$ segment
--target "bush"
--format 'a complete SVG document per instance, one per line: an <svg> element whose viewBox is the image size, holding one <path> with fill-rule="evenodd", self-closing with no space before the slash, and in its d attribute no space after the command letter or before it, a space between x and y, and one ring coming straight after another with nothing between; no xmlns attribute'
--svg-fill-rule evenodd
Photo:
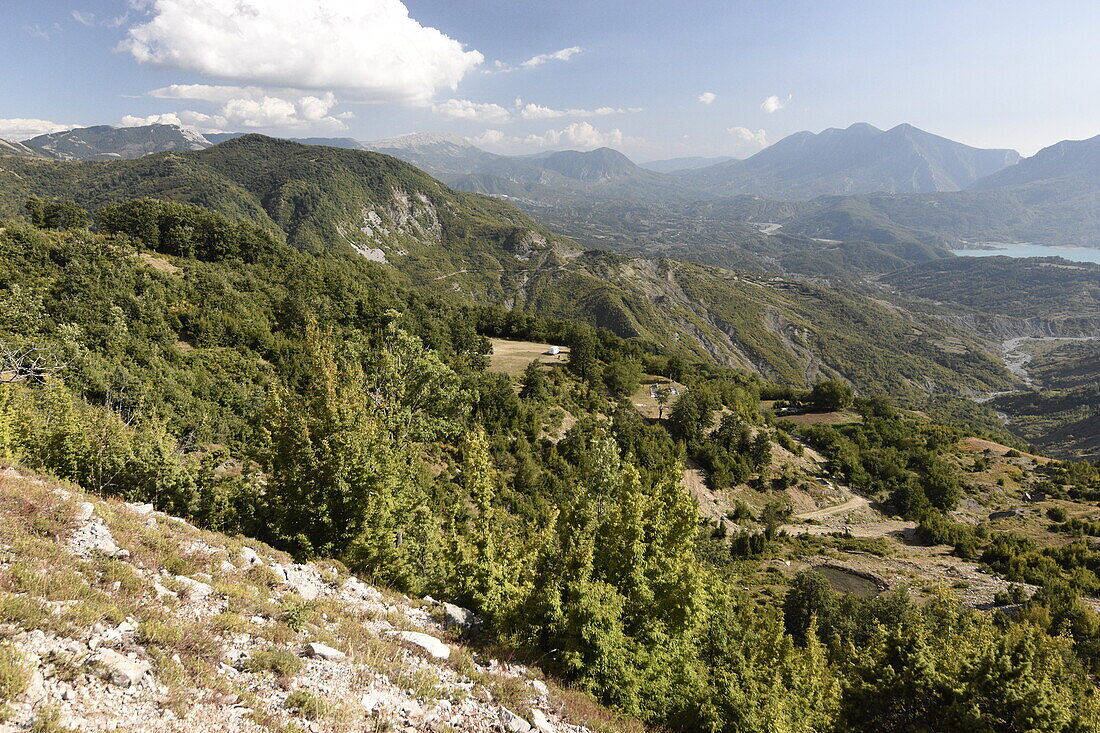
<svg viewBox="0 0 1100 733"><path fill-rule="evenodd" d="M304 667L304 662L291 652L278 650L265 650L254 653L248 661L246 666L249 671L256 672L270 672L280 677L292 677Z"/></svg>
<svg viewBox="0 0 1100 733"><path fill-rule="evenodd" d="M325 700L304 690L296 690L288 696L285 703L286 707L298 713L311 720L316 720L325 716L328 712L329 707Z"/></svg>
<svg viewBox="0 0 1100 733"><path fill-rule="evenodd" d="M5 704L13 699L25 689L29 680L28 673L18 652L9 645L3 643L0 647L0 720L3 720L3 709Z"/></svg>

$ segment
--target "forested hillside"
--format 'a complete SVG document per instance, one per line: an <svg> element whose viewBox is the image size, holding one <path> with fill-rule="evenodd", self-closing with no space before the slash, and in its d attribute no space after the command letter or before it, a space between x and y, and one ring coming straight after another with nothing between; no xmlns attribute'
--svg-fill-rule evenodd
<svg viewBox="0 0 1100 733"><path fill-rule="evenodd" d="M866 391L896 391L907 400L920 401L929 395L1006 389L1012 379L975 338L949 325L899 312L856 294L705 267L585 252L571 241L546 231L517 209L499 200L449 189L415 168L388 156L361 151L309 146L250 134L202 151L156 155L133 161L74 164L6 158L0 184L7 214L24 214L15 203L33 195L67 198L91 208L144 196L196 203L253 223L302 251L351 251L385 264L413 285L425 285L525 312L586 320L623 336L667 344L686 357L704 357L805 386L823 376L842 376Z"/></svg>
<svg viewBox="0 0 1100 733"><path fill-rule="evenodd" d="M578 322L472 303L460 293L409 285L407 274L343 249L295 250L259 213L240 222L192 205L136 199L95 210L96 234L79 206L38 201L29 210L38 227L7 221L0 230L0 339L8 359L0 392L0 452L4 457L129 501L145 501L209 528L265 540L301 560L328 556L373 583L463 604L483 617L486 636L628 715L681 730L770 731L978 729L1090 730L1098 725L1098 701L1088 673L1096 670L1096 614L1080 597L1100 593L1095 550L1057 532L1049 549L954 522L964 498L987 502L958 443L967 433L894 408L884 398L858 400L844 382L822 381L811 391L779 385L641 336L630 339ZM816 570L796 574L788 558L869 549L887 556L908 546L897 540L852 545L843 532L790 536L791 497L804 497L834 481L925 528L914 544L951 542L962 559L980 555L1003 576L1043 587L996 599L998 608L1018 601L1024 612L989 614L957 601L946 583L909 591L903 582L875 597L838 596ZM648 263L641 282L668 284L722 319L789 320L809 346L814 337L790 307L789 283L742 282L758 300L728 301L718 279L734 275L673 263ZM1005 492L1041 484L1049 495L1092 502L1100 488L1095 466L1056 463L1015 475ZM547 366L532 364L515 376L489 369L490 336L563 344L569 359ZM870 340L902 339L904 351L923 359L930 335L895 332L885 311L873 311L853 327ZM830 347L839 362L862 358L870 379L892 380L889 357L838 336ZM601 297L619 298L614 280L639 264L599 255L581 271L606 286ZM543 313L574 318L612 311L598 304L590 315L536 282L529 296ZM743 496L718 525L703 524L695 491ZM5 620L25 618L19 575L4 567L0 601ZM845 296L807 288L813 319L827 323L846 311ZM631 401L644 378L669 406L657 419L645 418ZM836 414L844 425L800 428L775 420L782 414ZM777 457L822 454L820 467L776 461ZM952 370L970 368L952 344ZM492 230L482 245L488 252L500 245ZM168 156L155 165L185 165ZM680 384L674 401L664 385Z"/></svg>

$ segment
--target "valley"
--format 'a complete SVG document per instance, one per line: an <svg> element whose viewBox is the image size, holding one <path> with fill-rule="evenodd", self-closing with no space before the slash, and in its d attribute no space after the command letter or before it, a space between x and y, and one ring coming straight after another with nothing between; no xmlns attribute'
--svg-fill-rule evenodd
<svg viewBox="0 0 1100 733"><path fill-rule="evenodd" d="M31 585L0 564L0 649L26 656L65 649L73 674L48 661L6 714L30 726L43 715L34 698L75 690L57 709L58 720L116 719L100 708L123 694L91 643L123 651L144 671L134 693L168 729L173 696L198 693L203 701L177 713L189 725L236 715L241 729L308 722L321 731L397 719L416 731L440 725L554 731L724 728L715 706L736 710L745 684L770 711L797 704L804 720L854 721L839 682L881 669L886 647L870 648L854 667L827 643L861 644L899 608L938 659L1012 643L1026 617L1039 645L1063 645L1054 688L1077 699L1100 658L1091 633L1100 596L1095 568L1099 445L1100 281L1097 265L1058 258L952 257L946 238L926 237L877 217L864 240L807 223L837 201L722 197L609 152L557 154L519 162L434 136L387 142L386 152L236 134L214 145L105 158L49 159L79 145L66 135L0 158L1 344L63 360L63 379L39 378L18 363L0 397L0 456L16 486L37 485L28 513L71 514L71 495L85 499L131 556L73 560L34 535L36 524L10 526L24 546L66 568L75 589L93 561L135 584L118 564L138 559L138 581L173 521L260 540L264 566L316 580L317 596L230 563L163 560L171 572L150 575L158 603L139 612L104 589L80 590L81 608L103 626L44 623L35 609L73 593ZM205 607L221 626L200 649L156 630L193 605L188 588L211 587ZM831 689L824 701L773 683L777 667ZM476 614L487 639L448 625L453 614ZM132 537L129 514L148 505L163 513ZM738 647L746 627L770 639L762 649ZM427 661L418 649L447 647L458 662ZM225 535L203 535L231 559L241 552ZM223 669L215 691L204 688L203 669ZM669 707L670 691L695 697L684 710ZM186 675L168 664L170 650L186 660ZM313 643L346 655L310 656ZM87 490L129 500L115 507ZM119 620L95 603L129 609ZM261 666L278 658L278 682Z"/></svg>

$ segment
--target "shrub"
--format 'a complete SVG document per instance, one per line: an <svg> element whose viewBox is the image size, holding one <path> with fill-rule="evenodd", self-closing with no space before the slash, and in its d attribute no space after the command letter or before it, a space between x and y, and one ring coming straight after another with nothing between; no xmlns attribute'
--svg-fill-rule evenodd
<svg viewBox="0 0 1100 733"><path fill-rule="evenodd" d="M266 650L255 652L247 662L248 670L254 672L270 672L280 677L291 677L301 670L304 662L291 652L278 650Z"/></svg>
<svg viewBox="0 0 1100 733"><path fill-rule="evenodd" d="M286 707L298 713L311 720L316 720L325 716L328 712L329 706L325 700L304 690L296 690L289 695L285 701Z"/></svg>
<svg viewBox="0 0 1100 733"><path fill-rule="evenodd" d="M8 644L1 644L0 649L0 705L12 700L25 689L28 683L28 675L20 654Z"/></svg>

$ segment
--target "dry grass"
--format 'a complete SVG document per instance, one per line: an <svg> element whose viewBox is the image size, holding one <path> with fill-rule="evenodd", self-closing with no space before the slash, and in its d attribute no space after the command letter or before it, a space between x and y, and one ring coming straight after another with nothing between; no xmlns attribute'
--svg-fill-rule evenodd
<svg viewBox="0 0 1100 733"><path fill-rule="evenodd" d="M630 398L640 414L647 418L657 419L661 411L658 403L652 394L651 387L656 384L666 387L670 386L676 389L679 394L683 393L686 387L679 383L654 375L644 374L638 389ZM669 401L664 407L663 416L667 418L673 406L678 399L678 395L670 396Z"/></svg>
<svg viewBox="0 0 1100 733"><path fill-rule="evenodd" d="M568 360L569 348L564 346L560 347L560 354L555 356L549 353L551 345L547 343L540 343L525 341L518 341L493 338L491 341L493 349L490 362L490 370L501 372L518 377L533 360L552 367L566 364Z"/></svg>
<svg viewBox="0 0 1100 733"><path fill-rule="evenodd" d="M798 426L827 425L842 425L862 422L862 418L858 413L848 410L835 411L809 412L788 415L784 414L776 416L777 421L788 422Z"/></svg>

